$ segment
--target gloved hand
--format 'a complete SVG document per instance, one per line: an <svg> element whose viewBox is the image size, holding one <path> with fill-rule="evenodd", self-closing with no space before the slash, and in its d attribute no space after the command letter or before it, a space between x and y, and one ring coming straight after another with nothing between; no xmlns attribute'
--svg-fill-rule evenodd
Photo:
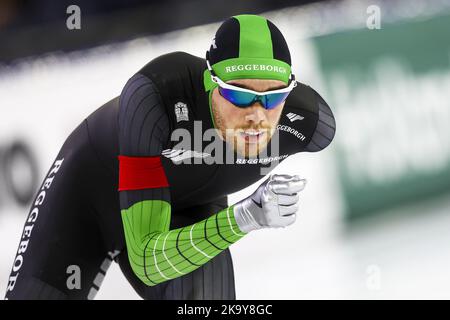
<svg viewBox="0 0 450 320"><path fill-rule="evenodd" d="M306 184L306 180L296 175L278 175L276 174L271 176L261 184L255 192L247 198L234 205L234 213L235 219L241 231L248 233L250 231L262 228L274 228L285 227L295 222L296 218L296 212L298 209L299 192L303 190Z"/></svg>

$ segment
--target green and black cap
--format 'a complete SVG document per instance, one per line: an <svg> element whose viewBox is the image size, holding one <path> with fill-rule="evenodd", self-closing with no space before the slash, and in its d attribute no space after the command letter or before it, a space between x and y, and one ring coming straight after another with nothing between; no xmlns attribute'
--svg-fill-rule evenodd
<svg viewBox="0 0 450 320"><path fill-rule="evenodd" d="M224 81L247 78L254 79L271 79L284 81L287 85L291 75L291 59L289 50L286 42L280 30L270 21L263 17L256 15L237 15L226 20L218 29L206 57L210 64L213 71L218 77Z"/></svg>

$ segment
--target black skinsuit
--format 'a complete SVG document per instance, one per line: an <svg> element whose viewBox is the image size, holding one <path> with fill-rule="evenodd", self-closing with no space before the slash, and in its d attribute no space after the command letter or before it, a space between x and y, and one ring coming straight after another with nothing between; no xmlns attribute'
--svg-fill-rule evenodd
<svg viewBox="0 0 450 320"><path fill-rule="evenodd" d="M234 278L231 257L228 248L210 261L187 275L152 286L147 286L134 275L128 260L120 211L143 199L162 199L171 203L172 214L170 229L188 225L206 218L227 206L227 195L240 190L262 178L261 169L275 162L266 160L256 161L237 159L231 164L175 164L162 150L175 149L177 143L170 140L171 132L182 127L194 134L194 121L201 121L203 132L214 127L211 116L209 94L204 83L205 60L182 52L175 52L155 58L128 81L120 96L105 104L85 119L67 138L47 176L30 211L8 285L6 299L85 299L94 297L112 260L118 262L127 279L142 298L149 299L235 299ZM309 86L299 83L286 101L276 133L279 143L279 158L281 162L289 155L304 151L315 152L323 149L332 141L335 131L335 123L331 110L322 98ZM160 156L169 187L118 192L119 154L131 156ZM81 270L80 288L67 285L73 264ZM176 108L187 115L188 121L177 117ZM192 150L204 152L205 141L199 151L192 145Z"/></svg>

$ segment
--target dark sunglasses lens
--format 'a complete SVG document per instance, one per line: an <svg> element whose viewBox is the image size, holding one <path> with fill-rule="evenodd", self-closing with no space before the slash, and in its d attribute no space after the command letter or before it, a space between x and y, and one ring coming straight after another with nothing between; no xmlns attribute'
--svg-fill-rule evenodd
<svg viewBox="0 0 450 320"><path fill-rule="evenodd" d="M227 89L220 87L219 86L219 91L222 96L227 100L235 105L240 107L244 107L248 106L252 104L255 98L255 95L250 93L238 91L237 90Z"/></svg>
<svg viewBox="0 0 450 320"><path fill-rule="evenodd" d="M268 94L266 95L261 97L262 104L263 104L266 109L272 109L276 107L280 104L286 99L290 92L286 92L284 93L280 93Z"/></svg>

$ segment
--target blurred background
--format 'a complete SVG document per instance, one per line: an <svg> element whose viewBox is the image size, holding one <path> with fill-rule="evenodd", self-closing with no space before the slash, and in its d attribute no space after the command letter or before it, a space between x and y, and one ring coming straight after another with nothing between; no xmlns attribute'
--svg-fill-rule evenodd
<svg viewBox="0 0 450 320"><path fill-rule="evenodd" d="M220 23L229 16L245 13L258 13L268 18L281 29L290 47L294 72L298 80L315 88L331 106L337 120L337 133L332 146L317 154L298 154L287 159L275 169L276 173L299 174L309 180L302 197L299 217L295 225L284 230L266 230L252 233L231 248L234 261L237 299L450 299L450 0L380 1L215 1L152 1L0 0L0 295L4 294L26 216L39 186L67 136L82 120L108 100L118 95L128 78L154 57L173 51L183 51L203 57ZM135 299L139 298L122 275L117 265L113 263L98 294L97 299ZM250 194L256 186L251 186L229 197L230 205ZM81 12L80 21L72 19L75 12Z"/></svg>

